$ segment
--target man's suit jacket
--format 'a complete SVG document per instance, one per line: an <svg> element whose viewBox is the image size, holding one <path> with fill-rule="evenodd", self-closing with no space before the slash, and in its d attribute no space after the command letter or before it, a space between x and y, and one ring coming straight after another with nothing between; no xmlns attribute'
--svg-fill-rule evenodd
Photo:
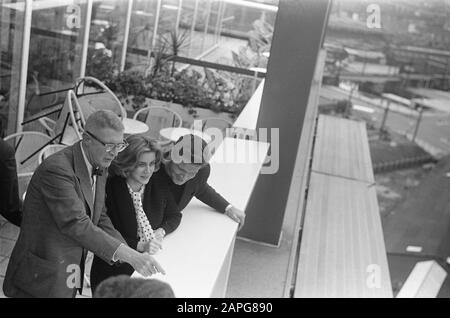
<svg viewBox="0 0 450 318"><path fill-rule="evenodd" d="M29 184L25 201L20 235L12 252L3 286L4 294L10 297L71 297L75 296L74 289L83 278L78 277L82 256L89 250L106 261L111 262L113 255L119 246L124 240L114 228L104 209L106 173L102 177L97 177L95 202L94 202L90 178L81 150L81 143L79 142L49 157L37 168Z"/></svg>
<svg viewBox="0 0 450 318"><path fill-rule="evenodd" d="M182 192L180 198L176 202L178 210L182 211L187 206L194 196L201 201L209 206L222 213L224 213L226 208L230 203L219 194L207 183L210 173L210 166L209 164L201 168L198 172L195 177L191 179L182 185L177 185L173 183L170 177L165 170L163 163L157 173L161 178L166 179L170 186L169 187L172 191L174 190Z"/></svg>
<svg viewBox="0 0 450 318"><path fill-rule="evenodd" d="M21 202L19 197L18 184L17 171L14 148L2 139L0 137L0 197L1 195L0 204L0 214L13 224L20 226L21 220Z"/></svg>
<svg viewBox="0 0 450 318"><path fill-rule="evenodd" d="M137 249L138 239L136 212L125 179L119 176L109 177L106 184L106 199L107 213L116 229L120 232L131 248ZM167 180L158 174L154 174L151 178L149 182L145 187L144 192L143 208L151 226L155 230L161 227L168 234L174 231L180 223L182 215L176 206L168 187ZM94 292L97 285L102 281L109 277L123 274L130 275L135 271L129 264L116 264L112 266L103 261L98 257L94 257L91 269L91 286Z"/></svg>

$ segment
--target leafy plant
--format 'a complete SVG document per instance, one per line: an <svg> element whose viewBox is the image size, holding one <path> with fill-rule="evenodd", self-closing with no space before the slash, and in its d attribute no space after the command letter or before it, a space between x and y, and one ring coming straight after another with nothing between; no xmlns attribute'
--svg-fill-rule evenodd
<svg viewBox="0 0 450 318"><path fill-rule="evenodd" d="M88 57L86 67L86 74L94 77L102 81L110 81L114 75L114 74L118 72L118 64L113 62L112 55L111 51L105 48L99 48L97 49L93 48L89 48L88 53Z"/></svg>
<svg viewBox="0 0 450 318"><path fill-rule="evenodd" d="M249 34L249 45L253 51L260 53L264 52L269 51L271 45L273 33L273 28L270 24L266 22L264 16L259 19L254 21L252 25L254 30L249 31L248 36Z"/></svg>
<svg viewBox="0 0 450 318"><path fill-rule="evenodd" d="M235 66L243 68L258 67L266 67L268 59L262 54L270 51L273 34L273 27L265 21L265 15L263 14L260 19L256 20L252 23L253 29L248 32L248 41L247 45L239 48L238 52L232 51L232 56Z"/></svg>
<svg viewBox="0 0 450 318"><path fill-rule="evenodd" d="M173 76L175 71L175 62L173 59L174 56L178 56L183 48L187 45L186 41L188 40L189 34L186 29L179 33L176 32L178 31L174 30L162 36L161 40L170 50L171 58L172 62L170 74Z"/></svg>
<svg viewBox="0 0 450 318"><path fill-rule="evenodd" d="M178 55L188 37L186 32L179 34L173 31L168 33L160 39L156 50L152 52L151 66L145 70L129 70L115 76L106 84L123 99L132 105L135 110L145 106L145 98L151 98L180 104L188 108L188 112L196 118L196 113L193 107L198 107L210 109L214 111L225 111L233 113L239 112L245 104L249 97L245 101L238 94L243 92L234 84L231 78L225 78L215 71L205 69L205 76L199 72L193 69L178 71L175 66L175 61L174 57ZM133 100L130 96L134 96Z"/></svg>
<svg viewBox="0 0 450 318"><path fill-rule="evenodd" d="M145 101L146 93L145 78L142 72L137 71L133 70L129 70L117 74L107 81L105 83L111 90L115 92L118 97L128 103L131 104L134 109L138 109L143 107Z"/></svg>

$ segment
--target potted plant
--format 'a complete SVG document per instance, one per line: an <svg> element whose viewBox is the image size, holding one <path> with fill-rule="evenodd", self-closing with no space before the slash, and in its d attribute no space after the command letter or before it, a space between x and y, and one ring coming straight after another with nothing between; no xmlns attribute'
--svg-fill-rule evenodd
<svg viewBox="0 0 450 318"><path fill-rule="evenodd" d="M227 119L231 119L237 115L251 96L243 96L243 83L236 84L231 78L212 70L204 69L204 75L195 69L176 70L174 57L178 55L187 37L186 33L178 34L171 31L161 38L157 50L153 51L151 60L146 68L133 68L115 75L106 83L117 95L129 111L136 111L144 107L152 105L169 107L178 112L186 120L192 120L197 117L210 117L219 116L224 112Z"/></svg>

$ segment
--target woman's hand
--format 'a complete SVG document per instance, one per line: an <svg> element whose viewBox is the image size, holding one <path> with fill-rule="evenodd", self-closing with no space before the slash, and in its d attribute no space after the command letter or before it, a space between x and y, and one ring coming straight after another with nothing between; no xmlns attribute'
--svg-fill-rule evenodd
<svg viewBox="0 0 450 318"><path fill-rule="evenodd" d="M156 239L160 240L162 243L162 241L165 236L165 230L162 228L158 228L158 229L154 231L154 232Z"/></svg>
<svg viewBox="0 0 450 318"><path fill-rule="evenodd" d="M162 239L160 240L156 238L149 242L148 249L148 253L151 255L156 254L161 248L162 250Z"/></svg>
<svg viewBox="0 0 450 318"><path fill-rule="evenodd" d="M142 252L146 252L152 255L156 254L161 248L162 250L162 244L165 234L165 232L163 228L158 228L158 229L154 231L155 239L152 240L148 242L143 242L145 243L138 242L137 247L137 251Z"/></svg>
<svg viewBox="0 0 450 318"><path fill-rule="evenodd" d="M156 254L161 248L162 250L162 239L161 239L156 238L152 240L147 242L142 243L138 243L137 250L140 252L146 252L152 255Z"/></svg>
<svg viewBox="0 0 450 318"><path fill-rule="evenodd" d="M165 274L164 270L161 266L153 257L146 253L139 253L134 250L126 245L122 244L117 248L116 254L117 260L129 263L138 273L145 277L150 276L157 273Z"/></svg>

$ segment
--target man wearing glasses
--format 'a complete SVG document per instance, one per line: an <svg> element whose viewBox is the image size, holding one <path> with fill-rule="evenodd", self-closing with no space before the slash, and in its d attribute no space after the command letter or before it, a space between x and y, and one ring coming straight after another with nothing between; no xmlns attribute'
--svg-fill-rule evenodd
<svg viewBox="0 0 450 318"><path fill-rule="evenodd" d="M37 168L28 186L20 234L12 253L7 270L3 288L5 295L11 297L75 297L77 289L81 292L83 285L85 259L88 249L110 264L119 261L128 263L145 277L159 272L165 274L160 265L148 253L140 253L128 247L119 232L115 230L104 209L105 195L106 170L119 152L126 148L127 144L123 140L124 127L118 116L110 111L102 110L94 113L87 119L83 140L49 157Z"/></svg>
<svg viewBox="0 0 450 318"><path fill-rule="evenodd" d="M239 224L239 230L243 227L245 219L245 213L233 206L219 194L207 183L210 173L210 166L208 163L211 155L208 149L206 142L198 136L192 134L183 136L174 144L170 151L166 152L163 156L163 166L158 172L168 179L171 191L180 211L184 209L194 196L204 203L218 211L225 214Z"/></svg>

